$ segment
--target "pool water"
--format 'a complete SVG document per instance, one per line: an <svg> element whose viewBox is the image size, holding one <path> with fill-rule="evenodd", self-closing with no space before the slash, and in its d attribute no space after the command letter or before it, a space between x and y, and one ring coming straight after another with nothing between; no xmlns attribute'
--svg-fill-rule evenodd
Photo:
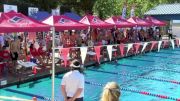
<svg viewBox="0 0 180 101"><path fill-rule="evenodd" d="M175 98L180 98L180 84L176 84L171 82L167 82L149 79L147 78L154 78L172 81L175 81L180 82L180 68L180 49L176 48L175 50L170 49L168 50L161 50L158 54L157 52L153 52L145 54L141 54L137 56L121 59L116 62L112 61L101 65L97 67L91 67L87 70L85 72L85 79L87 82L91 82L101 84L103 85L110 81L115 81L123 88L131 89L149 92L155 94L159 94L169 96ZM31 83L21 85L19 89L15 86L10 87L6 88L0 90L0 96L14 96L23 98L32 99L33 96L37 96L38 94L38 101L48 101L48 98L51 98L51 80L50 78L46 78L33 82L29 82ZM120 98L121 101L172 101L174 100L168 99L164 99L152 96L126 91L122 91L121 90L122 94ZM85 101L99 101L103 87L101 86L85 83ZM55 79L55 97L56 101L63 101L62 95L60 91L60 86L61 80L63 75L58 75ZM129 74L132 76L118 75L120 74ZM158 70L160 69L166 69L166 71ZM141 76L146 78L146 79L138 77ZM176 71L178 72L173 72L170 70Z"/></svg>

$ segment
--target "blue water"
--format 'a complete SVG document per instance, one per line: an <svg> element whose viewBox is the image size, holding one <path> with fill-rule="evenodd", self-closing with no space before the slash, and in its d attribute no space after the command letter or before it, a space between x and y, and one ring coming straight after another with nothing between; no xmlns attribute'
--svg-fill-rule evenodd
<svg viewBox="0 0 180 101"><path fill-rule="evenodd" d="M153 52L145 54L141 54L137 56L121 59L116 63L114 62L110 62L103 64L102 64L98 67L91 67L89 68L94 70L96 71L86 70L85 73L85 80L89 82L93 82L101 84L105 84L110 81L116 81L122 87L120 88L125 88L137 90L150 92L151 93L164 95L176 98L180 98L180 85L169 82L165 82L140 78L134 76L141 76L146 77L163 79L168 80L172 80L180 82L180 73L173 72L167 71L163 71L155 69L156 68L166 69L171 70L175 70L180 71L180 49L176 49L174 50L174 51L171 49L167 50L162 50L158 53L159 52ZM6 88L0 90L0 95L3 96L13 96L30 99L35 95L39 95L40 96L38 100L39 101L46 101L41 98L41 97L45 97L50 98L51 96L51 80L50 78L47 78L39 80L36 82L32 82L22 85L19 89L15 86L10 87ZM140 94L126 91L122 91L122 94L120 98L121 101L172 101L174 100L167 99L163 99L151 96L145 95ZM99 101L103 87L101 86L93 85L89 84L85 84L85 101ZM60 87L61 79L63 75L58 75L55 79L55 99L58 101L62 101L62 96L60 91ZM111 73L119 73L129 74L133 75L133 77L114 74ZM105 71L112 72L110 73L98 72L96 72L100 70L101 71Z"/></svg>

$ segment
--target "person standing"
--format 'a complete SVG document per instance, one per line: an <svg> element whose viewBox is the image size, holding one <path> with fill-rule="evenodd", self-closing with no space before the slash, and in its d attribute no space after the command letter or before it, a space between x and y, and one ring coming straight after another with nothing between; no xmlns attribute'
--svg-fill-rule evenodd
<svg viewBox="0 0 180 101"><path fill-rule="evenodd" d="M84 82L85 82L84 80L83 69L82 69L79 61L77 60L73 60L71 63L70 68L71 66L71 71L67 72L63 77L61 84L61 88L62 94L64 97L64 101L83 101L84 93Z"/></svg>
<svg viewBox="0 0 180 101"><path fill-rule="evenodd" d="M11 57L13 62L13 66L15 66L17 62L20 51L20 40L17 39L17 37L14 37L14 38L10 44L10 49Z"/></svg>

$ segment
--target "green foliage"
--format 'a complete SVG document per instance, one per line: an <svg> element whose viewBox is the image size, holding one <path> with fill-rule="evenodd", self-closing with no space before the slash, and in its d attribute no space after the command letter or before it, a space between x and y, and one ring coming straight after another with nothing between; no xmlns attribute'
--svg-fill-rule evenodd
<svg viewBox="0 0 180 101"><path fill-rule="evenodd" d="M129 17L130 13L130 12L132 5L135 5L135 15L138 16L143 16L143 14L152 8L160 4L171 3L176 3L180 2L179 0L97 0L95 4L93 9L94 13L94 14L98 15L102 18L106 18L113 15L120 15L122 14L122 10L123 6L125 3L126 1L127 3L127 17Z"/></svg>
<svg viewBox="0 0 180 101"><path fill-rule="evenodd" d="M97 0L94 5L93 10L94 14L99 16L101 18L105 18L109 17L113 15L119 15L120 13L120 8L118 7L119 5L117 1L118 0Z"/></svg>
<svg viewBox="0 0 180 101"><path fill-rule="evenodd" d="M180 0L0 0L0 4L11 4L18 5L18 8L20 12L27 12L27 8L31 6L32 7L38 7L40 10L51 11L51 9L55 8L60 5L61 7L61 12L72 11L73 11L79 14L83 15L87 13L93 13L101 17L102 18L106 18L113 15L121 15L122 9L125 2L127 2L127 17L129 17L131 8L135 3L135 15L138 16L143 16L144 13L154 7L160 4L171 3L176 3L180 2ZM0 11L2 11L2 5L0 8Z"/></svg>

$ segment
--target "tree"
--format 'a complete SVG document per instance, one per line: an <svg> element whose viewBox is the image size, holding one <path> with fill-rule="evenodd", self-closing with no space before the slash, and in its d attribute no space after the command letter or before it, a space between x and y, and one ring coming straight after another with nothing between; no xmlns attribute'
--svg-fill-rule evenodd
<svg viewBox="0 0 180 101"><path fill-rule="evenodd" d="M97 0L94 5L93 10L94 14L99 16L101 18L105 18L109 17L113 15L119 15L121 10L120 11L121 8L117 6L119 6L117 0Z"/></svg>
<svg viewBox="0 0 180 101"><path fill-rule="evenodd" d="M65 11L68 10L68 11L72 11L72 10L78 13L79 14L83 15L87 13L92 13L92 9L96 0L61 0L61 2L60 2L63 10L65 7Z"/></svg>

